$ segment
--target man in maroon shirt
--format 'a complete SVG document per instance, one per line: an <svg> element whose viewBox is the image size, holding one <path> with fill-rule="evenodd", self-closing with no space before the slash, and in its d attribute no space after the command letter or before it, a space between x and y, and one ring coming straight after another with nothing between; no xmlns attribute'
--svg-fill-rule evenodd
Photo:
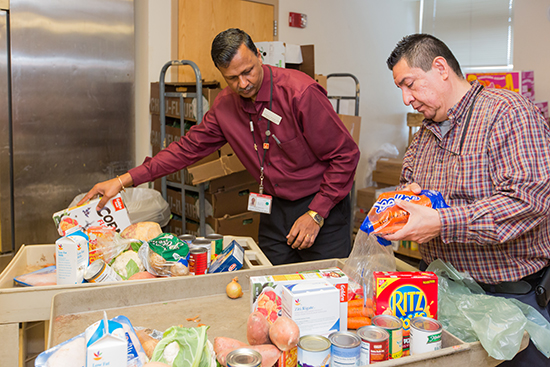
<svg viewBox="0 0 550 367"><path fill-rule="evenodd" d="M262 250L274 265L279 264L348 256L351 249L350 228L350 204L349 195L359 157L358 147L332 107L323 88L307 75L302 72L263 65L261 57L249 35L238 29L229 29L217 35L212 44L212 58L228 85L218 96L201 123L191 128L188 133L152 158L146 158L143 164L118 177L95 185L81 202L88 200L99 194L104 196L97 207L101 207L124 187L148 182L186 167L229 143L245 167L260 182L260 192L253 196L255 206L261 213L259 244ZM271 207L270 214L263 212L263 207Z"/></svg>

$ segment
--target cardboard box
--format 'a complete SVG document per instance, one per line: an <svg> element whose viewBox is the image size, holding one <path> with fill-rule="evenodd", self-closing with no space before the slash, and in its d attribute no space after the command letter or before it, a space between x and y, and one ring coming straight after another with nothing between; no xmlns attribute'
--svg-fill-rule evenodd
<svg viewBox="0 0 550 367"><path fill-rule="evenodd" d="M320 84L326 91L327 89L327 76L326 76L319 74L315 74L315 78L316 82Z"/></svg>
<svg viewBox="0 0 550 367"><path fill-rule="evenodd" d="M315 70L314 49L314 45L301 45L300 47L302 55L302 63L298 64L290 63L286 62L285 67L287 68L299 70L310 76L311 78L315 79Z"/></svg>
<svg viewBox="0 0 550 367"><path fill-rule="evenodd" d="M477 79L483 86L490 88L504 88L518 93L534 102L535 100L534 75L534 71L510 71L512 72L488 73L474 73L466 74L466 79L471 82Z"/></svg>
<svg viewBox="0 0 550 367"><path fill-rule="evenodd" d="M165 97L165 116L179 119L181 115L180 97ZM203 82L203 95L210 106L216 97L222 89L218 87L220 82L214 81L212 82ZM159 82L151 82L150 97L150 114L160 114ZM182 92L194 93L196 89L195 87L195 83L165 83L165 93ZM194 103L194 98L184 98L184 119L196 122L197 111L196 110L196 100ZM204 108L203 111L208 110L208 108Z"/></svg>
<svg viewBox="0 0 550 367"><path fill-rule="evenodd" d="M256 42L255 44L262 58L262 62L265 64L283 68L285 67L285 42L273 41L275 42Z"/></svg>
<svg viewBox="0 0 550 367"><path fill-rule="evenodd" d="M372 173L373 177L372 178L374 182L394 186L399 185L400 181L400 177L403 163L402 159L388 158L381 158L377 161L376 168Z"/></svg>
<svg viewBox="0 0 550 367"><path fill-rule="evenodd" d="M192 179L191 183L194 185L215 179L237 172L245 170L245 168L236 155L231 155L229 156L225 155L213 161L198 165L191 166L187 169L190 175L192 175Z"/></svg>
<svg viewBox="0 0 550 367"><path fill-rule="evenodd" d="M299 70L305 73L315 80L314 45L301 45L300 47L301 55L287 57L287 48L284 42L274 41L272 42L256 42L255 44L262 56L262 59L265 64Z"/></svg>
<svg viewBox="0 0 550 367"><path fill-rule="evenodd" d="M298 326L300 330L300 336L315 334L326 336L340 329L339 291L331 284L324 280L312 282L300 282L284 285L282 289L282 303L283 315L292 319Z"/></svg>
<svg viewBox="0 0 550 367"><path fill-rule="evenodd" d="M357 190L356 199L357 200L356 205L357 207L365 209L368 211L373 205L376 200L375 196L375 192L377 188L378 187L371 186L360 189Z"/></svg>
<svg viewBox="0 0 550 367"><path fill-rule="evenodd" d="M206 223L210 228L213 233L236 236L250 237L254 239L254 241L258 242L258 237L260 214L253 212L247 212L221 218L206 217ZM172 218L168 224L164 229L164 231L178 235L182 234L182 220L180 216L179 218ZM186 232L199 236L199 223L192 220L186 220Z"/></svg>
<svg viewBox="0 0 550 367"><path fill-rule="evenodd" d="M361 117L359 116L348 115L338 114L338 115L350 133L355 143L359 145L360 133L361 121Z"/></svg>

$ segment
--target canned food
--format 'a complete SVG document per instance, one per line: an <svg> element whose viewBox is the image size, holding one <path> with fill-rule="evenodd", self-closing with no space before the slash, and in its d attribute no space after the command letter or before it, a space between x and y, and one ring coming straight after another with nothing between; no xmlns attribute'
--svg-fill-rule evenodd
<svg viewBox="0 0 550 367"><path fill-rule="evenodd" d="M303 366L307 365L317 367L326 367L330 366L331 348L331 341L325 337L318 335L308 335L300 337L298 344L298 366Z"/></svg>
<svg viewBox="0 0 550 367"><path fill-rule="evenodd" d="M189 268L189 273L192 275L199 275L206 274L207 268L207 258L208 254L207 250L203 247L194 247L190 249Z"/></svg>
<svg viewBox="0 0 550 367"><path fill-rule="evenodd" d="M361 339L356 334L349 332L335 332L329 335L329 339L332 345L331 348L331 367L356 367L360 365L361 345Z"/></svg>
<svg viewBox="0 0 550 367"><path fill-rule="evenodd" d="M98 259L93 262L87 267L84 275L84 279L90 283L94 283L114 281L120 281L123 279L102 259Z"/></svg>
<svg viewBox="0 0 550 367"><path fill-rule="evenodd" d="M207 260L207 268L211 267L210 266L211 260L212 251L211 253L211 241L205 238L196 238L190 246L190 248L200 247L206 249L208 253Z"/></svg>
<svg viewBox="0 0 550 367"><path fill-rule="evenodd" d="M182 234L184 235L179 235L178 238L183 241L184 241L189 245L195 241L196 237L195 235L189 234Z"/></svg>
<svg viewBox="0 0 550 367"><path fill-rule="evenodd" d="M205 237L205 238L211 241L211 249L212 247L211 254L211 259L214 260L216 256L220 254L223 250L223 235L219 234L210 234Z"/></svg>
<svg viewBox="0 0 550 367"><path fill-rule="evenodd" d="M441 349L442 324L437 320L425 317L416 317L411 321L410 328L410 354L414 355L437 350Z"/></svg>
<svg viewBox="0 0 550 367"><path fill-rule="evenodd" d="M389 338L389 333L384 329L373 325L369 325L360 328L357 330L357 334L361 339L361 350L360 365L366 365L387 360L388 360Z"/></svg>
<svg viewBox="0 0 550 367"><path fill-rule="evenodd" d="M227 354L226 361L227 367L260 367L262 362L262 357L260 353L252 349L248 348L239 348L234 350Z"/></svg>
<svg viewBox="0 0 550 367"><path fill-rule="evenodd" d="M396 359L402 357L403 352L402 348L403 338L403 334L402 321L395 316L389 315L377 315L372 318L372 324L376 326L380 327L384 329L388 332L389 336L388 351L388 355L389 359Z"/></svg>

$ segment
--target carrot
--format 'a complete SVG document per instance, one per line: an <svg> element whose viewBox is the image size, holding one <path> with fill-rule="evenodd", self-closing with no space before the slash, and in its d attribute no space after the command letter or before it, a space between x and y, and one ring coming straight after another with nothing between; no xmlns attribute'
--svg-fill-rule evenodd
<svg viewBox="0 0 550 367"><path fill-rule="evenodd" d="M359 329L359 328L367 325L371 325L371 319L368 317L348 317L348 319L347 323L348 329Z"/></svg>
<svg viewBox="0 0 550 367"><path fill-rule="evenodd" d="M362 308L356 307L358 308L352 307L354 308L348 308L348 317L359 317L363 316L370 317L374 316L374 312L372 308L366 307L368 308Z"/></svg>
<svg viewBox="0 0 550 367"><path fill-rule="evenodd" d="M194 320L199 319L200 315L196 315L196 316L192 318L188 318L185 320L190 321L196 321Z"/></svg>
<svg viewBox="0 0 550 367"><path fill-rule="evenodd" d="M364 306L366 302L366 307L374 308L373 307L373 301L371 298L367 298L365 303L364 299L355 299L348 301L348 308L360 307L364 307Z"/></svg>

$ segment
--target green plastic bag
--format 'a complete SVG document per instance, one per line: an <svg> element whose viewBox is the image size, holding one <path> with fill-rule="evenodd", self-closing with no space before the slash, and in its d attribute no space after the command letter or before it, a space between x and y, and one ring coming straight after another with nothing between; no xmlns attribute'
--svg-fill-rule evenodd
<svg viewBox="0 0 550 367"><path fill-rule="evenodd" d="M492 358L503 360L510 360L518 353L524 331L528 331L535 346L548 358L550 357L550 323L534 308L515 299L507 299L502 297L488 296L469 274L458 272L453 266L438 259L433 262L428 266L427 271L433 271L438 275L439 281L438 312L438 319L447 331L466 342L473 342L479 340L484 348Z"/></svg>

